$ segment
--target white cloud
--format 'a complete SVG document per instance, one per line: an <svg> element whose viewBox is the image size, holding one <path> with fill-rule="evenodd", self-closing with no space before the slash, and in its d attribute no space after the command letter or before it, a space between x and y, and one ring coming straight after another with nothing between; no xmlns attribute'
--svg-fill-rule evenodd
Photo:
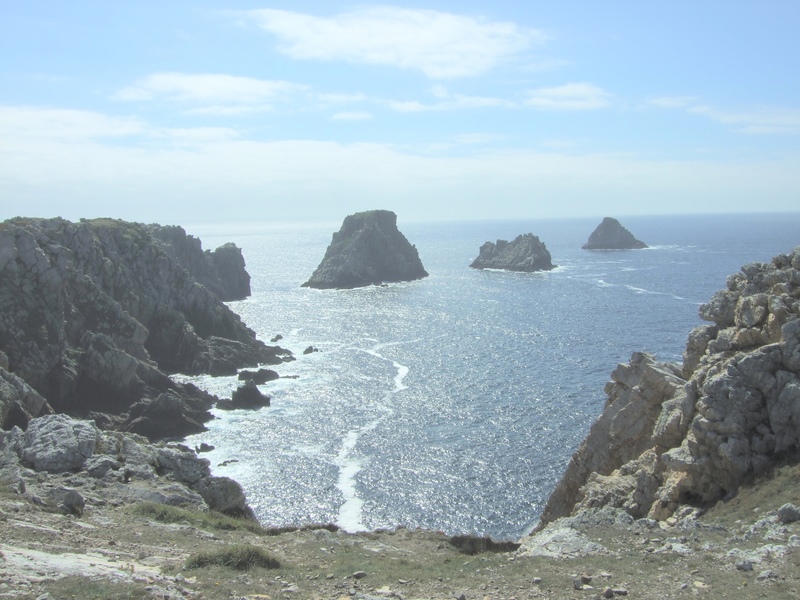
<svg viewBox="0 0 800 600"><path fill-rule="evenodd" d="M478 17L471 17L431 10L380 6L360 8L330 17L322 17L290 11L271 9L252 10L237 14L245 16L280 40L279 51L298 59L335 60L358 64L382 65L421 71L431 79L448 79L482 74L526 50L533 44L543 43L547 37L541 32L508 22L494 22Z"/></svg>
<svg viewBox="0 0 800 600"><path fill-rule="evenodd" d="M676 96L672 97L661 97L652 99L649 103L656 106L667 108L685 108L696 102L696 98L689 96Z"/></svg>
<svg viewBox="0 0 800 600"><path fill-rule="evenodd" d="M691 114L700 115L722 124L732 126L733 130L741 133L761 135L769 134L800 135L800 109L791 109L776 107L760 107L748 110L741 110L737 111L722 109L700 103L698 99L691 97L679 97L677 98L660 98L649 101L656 106L666 108L677 108L685 110Z"/></svg>
<svg viewBox="0 0 800 600"><path fill-rule="evenodd" d="M458 94L447 94L443 96L437 95L438 98L445 98L438 102L430 104L425 104L418 101L390 101L386 103L390 108L398 112L410 113L415 112L440 111L466 109L493 108L512 108L516 106L514 103L504 99L488 97L469 96Z"/></svg>
<svg viewBox="0 0 800 600"><path fill-rule="evenodd" d="M114 94L113 99L125 101L148 101L158 99L183 102L244 105L259 104L305 90L306 86L284 81L266 80L222 74L190 74L175 72L161 72L144 77L132 85L124 88Z"/></svg>
<svg viewBox="0 0 800 600"><path fill-rule="evenodd" d="M58 139L66 138L83 139L121 137L140 135L148 131L148 125L140 119L132 117L114 117L94 112L65 109L44 109L33 107L2 106L0 112L0 132L9 139L13 137Z"/></svg>
<svg viewBox="0 0 800 600"><path fill-rule="evenodd" d="M588 110L609 107L611 95L600 87L586 83L574 83L556 87L540 88L530 92L531 96L524 104L540 109L559 110Z"/></svg>
<svg viewBox="0 0 800 600"><path fill-rule="evenodd" d="M340 220L343 214L374 207L375 198L409 218L541 218L621 212L628 214L662 210L667 204L672 211L685 213L748 210L793 210L800 192L800 156L731 163L711 160L649 160L622 155L500 150L497 144L466 146L435 154L388 144L346 144L309 140L262 141L244 138L225 128L163 129L138 121L86 112L0 106L0 198L0 219L20 211L45 216L60 214L67 218L109 216L148 221L181 222L206 219L251 219L254 204L271 218L311 218Z"/></svg>
<svg viewBox="0 0 800 600"><path fill-rule="evenodd" d="M355 111L353 112L342 112L334 114L331 118L332 120L355 121L369 120L373 119L373 115L370 113L362 111Z"/></svg>

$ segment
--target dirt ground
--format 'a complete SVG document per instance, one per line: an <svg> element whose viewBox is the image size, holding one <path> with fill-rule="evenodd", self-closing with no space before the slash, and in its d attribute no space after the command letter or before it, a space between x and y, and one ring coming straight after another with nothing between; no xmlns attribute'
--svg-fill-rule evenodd
<svg viewBox="0 0 800 600"><path fill-rule="evenodd" d="M398 598L413 599L585 599L619 597L652 599L675 598L800 598L800 522L780 524L774 511L786 503L800 504L800 467L785 467L727 503L714 507L692 525L672 526L641 521L625 526L603 524L582 526L579 531L596 545L594 554L567 557L523 556L520 551L490 551L468 554L452 545L448 536L433 532L404 530L354 534L311 528L281 533L268 530L232 529L188 512L165 518L141 512L135 505L104 502L100 490L82 490L88 501L82 516L64 515L33 500L35 490L0 495L0 598L37 599L99 598L278 599ZM202 552L212 556L242 544L264 550L281 564L276 568L254 567L244 571L217 565L189 568L186 561Z"/></svg>

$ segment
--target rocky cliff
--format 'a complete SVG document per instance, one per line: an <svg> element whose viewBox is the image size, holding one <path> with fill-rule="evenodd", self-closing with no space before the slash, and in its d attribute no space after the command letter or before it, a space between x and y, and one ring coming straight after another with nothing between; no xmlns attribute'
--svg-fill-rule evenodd
<svg viewBox="0 0 800 600"><path fill-rule="evenodd" d="M705 506L734 495L742 484L784 462L797 462L800 455L800 247L789 254L775 257L770 264L749 264L727 280L727 287L700 308L700 316L711 323L694 329L688 338L683 365L661 363L645 353L635 353L629 363L616 367L606 388L608 398L603 412L570 462L565 473L548 501L541 519L542 526L566 516L601 507L619 508L635 518L667 519L685 506Z"/></svg>
<svg viewBox="0 0 800 600"><path fill-rule="evenodd" d="M635 238L632 233L620 224L618 220L610 217L606 217L591 234L586 244L582 245L582 249L595 250L643 249L648 247L645 243Z"/></svg>
<svg viewBox="0 0 800 600"><path fill-rule="evenodd" d="M397 228L395 212L383 210L375 210L352 214L346 217L339 231L335 233L322 261L310 278L303 286L322 289L346 289L392 282L417 280L427 276L416 249Z"/></svg>
<svg viewBox="0 0 800 600"><path fill-rule="evenodd" d="M552 264L551 256L545 245L532 233L520 235L511 242L504 240L499 240L495 243L489 242L484 243L480 248L478 257L469 265L473 268L482 269L490 268L513 271L532 272L546 270L551 270L556 267Z"/></svg>
<svg viewBox="0 0 800 600"><path fill-rule="evenodd" d="M13 219L0 224L0 368L1 415L24 427L26 420L53 410L81 416L93 415L101 425L120 427L154 437L180 436L203 429L202 422L210 418L208 410L215 398L193 386L174 383L165 373L235 374L238 367L278 363L290 357L288 351L264 345L211 289L226 297L242 296L243 260L239 268L241 253L234 247L223 248L219 260L203 253L198 242L181 230L103 219L74 223L61 219ZM213 276L215 269L232 275L234 282ZM195 272L209 287L196 281ZM47 400L41 404L34 393Z"/></svg>

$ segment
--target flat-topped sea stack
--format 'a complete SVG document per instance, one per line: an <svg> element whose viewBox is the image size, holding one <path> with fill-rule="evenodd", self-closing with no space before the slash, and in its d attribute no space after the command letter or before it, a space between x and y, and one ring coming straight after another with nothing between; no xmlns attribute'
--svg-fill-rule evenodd
<svg viewBox="0 0 800 600"><path fill-rule="evenodd" d="M591 250L611 250L634 249L642 249L648 247L645 243L635 238L632 233L620 224L618 220L610 217L606 217L591 234L586 244L582 245L582 249Z"/></svg>
<svg viewBox="0 0 800 600"><path fill-rule="evenodd" d="M321 289L348 289L386 283L418 280L427 276L416 249L397 228L395 213L385 210L373 210L353 214L346 217L340 230L335 233L322 261L310 278L301 286Z"/></svg>
<svg viewBox="0 0 800 600"><path fill-rule="evenodd" d="M485 269L499 269L512 271L531 272L550 270L556 267L552 263L551 256L544 243L535 235L530 233L520 235L511 242L504 240L499 240L495 243L487 242L480 247L479 256L470 264L470 268Z"/></svg>

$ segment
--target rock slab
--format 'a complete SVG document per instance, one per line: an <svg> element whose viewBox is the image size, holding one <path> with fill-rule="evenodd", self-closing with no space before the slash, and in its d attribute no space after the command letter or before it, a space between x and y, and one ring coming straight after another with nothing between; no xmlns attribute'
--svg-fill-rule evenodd
<svg viewBox="0 0 800 600"><path fill-rule="evenodd" d="M348 289L386 283L418 280L428 275L423 266L416 249L397 228L397 217L395 213L385 210L373 210L353 214L346 217L339 231L335 233L322 261L309 279L301 286L319 289Z"/></svg>
<svg viewBox="0 0 800 600"><path fill-rule="evenodd" d="M631 232L621 225L619 221L611 217L606 217L591 234L586 244L582 245L582 249L593 250L610 250L633 249L640 249L648 247L645 243L635 238Z"/></svg>
<svg viewBox="0 0 800 600"><path fill-rule="evenodd" d="M511 243L505 240L499 240L495 243L486 241L480 248L478 257L470 264L470 268L483 269L499 269L512 271L531 272L550 270L556 267L552 264L552 258L544 243L536 236L530 233L517 236Z"/></svg>

